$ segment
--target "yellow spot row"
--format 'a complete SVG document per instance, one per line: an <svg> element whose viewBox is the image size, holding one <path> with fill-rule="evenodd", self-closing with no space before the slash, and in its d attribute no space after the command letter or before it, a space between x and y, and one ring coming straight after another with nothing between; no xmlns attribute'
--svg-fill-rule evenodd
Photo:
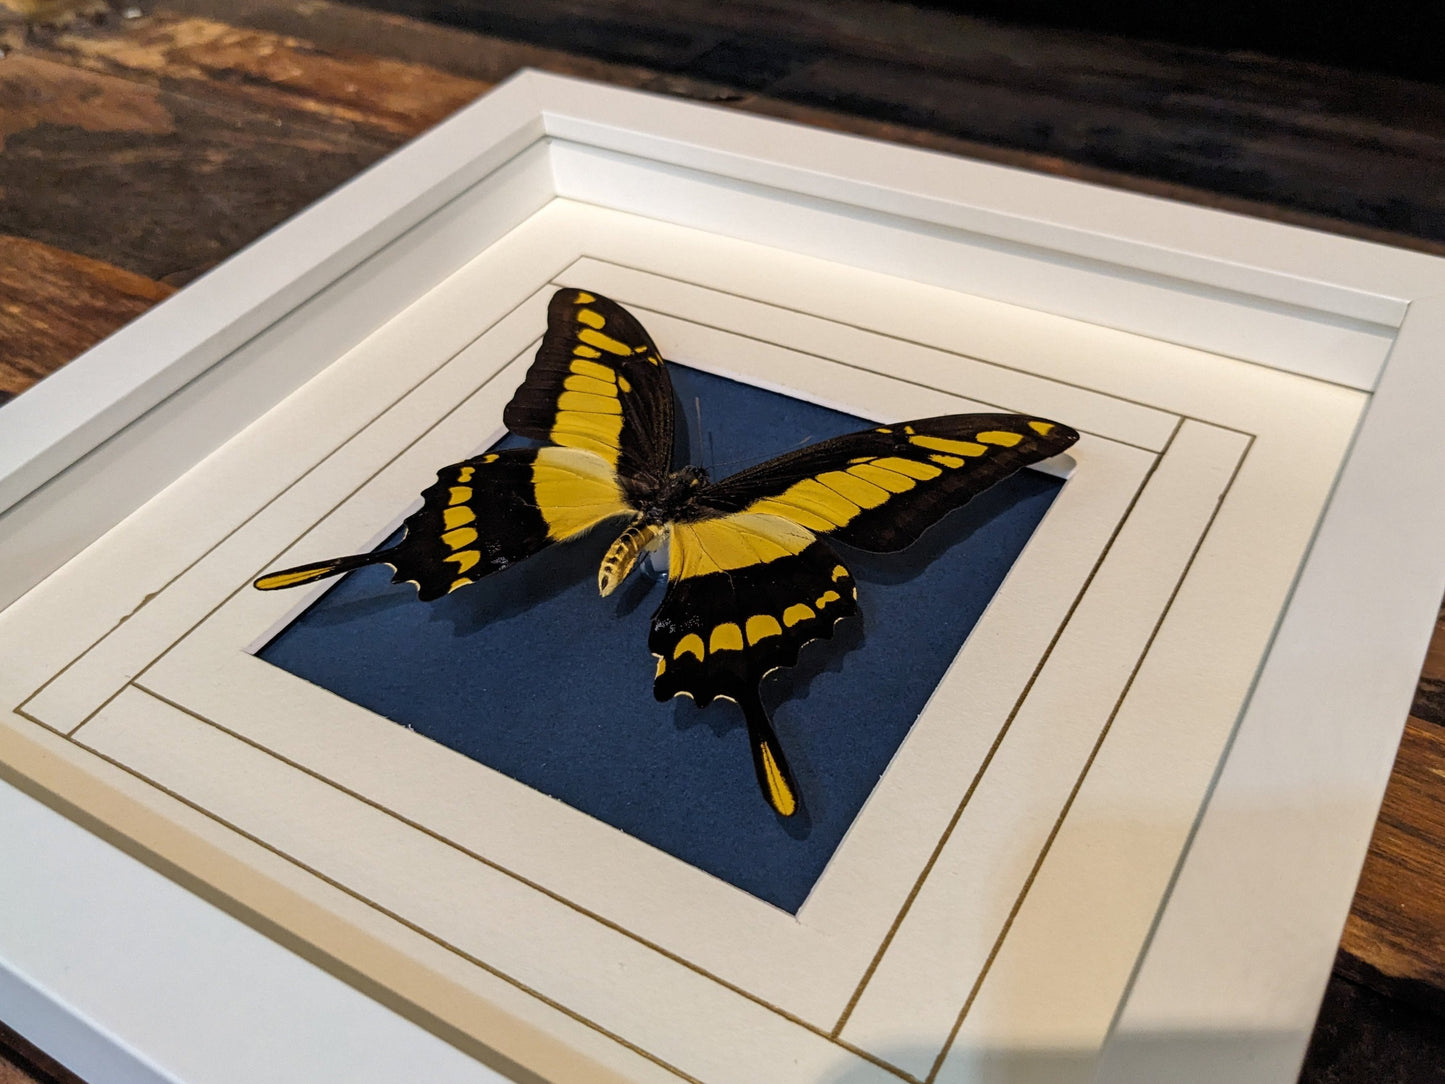
<svg viewBox="0 0 1445 1084"><path fill-rule="evenodd" d="M816 616L815 610L803 603L798 603L787 608L783 614L783 622L788 628Z"/></svg>
<svg viewBox="0 0 1445 1084"><path fill-rule="evenodd" d="M598 330L588 327L578 332L577 338L580 342L610 354L621 356L629 356L633 353L632 349L625 344Z"/></svg>
<svg viewBox="0 0 1445 1084"><path fill-rule="evenodd" d="M917 446L935 451L972 458L986 454L988 450L985 445L974 441L959 441L945 438L922 435L909 437L909 442Z"/></svg>
<svg viewBox="0 0 1445 1084"><path fill-rule="evenodd" d="M748 645L755 645L767 638L781 635L784 625L791 627L816 615L813 609L804 604L797 604L784 611L781 625L776 617L766 614L755 614L748 618L741 629L736 622L723 622L711 629L705 649L703 638L697 634L689 634L681 638L673 648L672 659L680 659L685 655L691 655L700 663L707 653L742 650L745 638ZM839 597L835 592L828 592L823 600L836 601ZM662 674L666 663L660 659L658 673ZM820 606L826 603L820 599Z"/></svg>
<svg viewBox="0 0 1445 1084"><path fill-rule="evenodd" d="M576 357L572 362L570 366L571 373L577 376L603 382L614 382L616 378L614 370L607 366L585 357ZM596 357L596 352L588 349L589 355ZM576 352L581 353L580 347Z"/></svg>
<svg viewBox="0 0 1445 1084"><path fill-rule="evenodd" d="M446 529L440 536L441 542L454 552L444 557L444 561L456 564L458 573L466 573L480 561L480 552L475 549L467 549L478 539L478 531L467 525L475 521L475 513L467 505L474 497L472 486L460 484L449 487L448 507L443 510L443 524ZM474 475L474 468L468 466L459 468L456 479L460 483L469 483ZM471 578L461 576L449 586L448 593L473 582ZM495 453L483 457L483 463L495 462L498 458Z"/></svg>
<svg viewBox="0 0 1445 1084"><path fill-rule="evenodd" d="M570 364L570 374L564 381L564 390L557 401L558 413L549 436L554 443L595 453L615 467L622 426L621 406L618 400L617 376L612 368L587 358L601 357L599 351L578 344L573 351L577 356Z"/></svg>

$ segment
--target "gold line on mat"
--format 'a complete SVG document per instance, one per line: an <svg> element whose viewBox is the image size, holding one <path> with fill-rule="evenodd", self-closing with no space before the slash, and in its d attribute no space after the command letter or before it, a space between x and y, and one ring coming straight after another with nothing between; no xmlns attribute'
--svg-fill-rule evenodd
<svg viewBox="0 0 1445 1084"><path fill-rule="evenodd" d="M533 988L421 927L383 905L372 900L279 849L141 772L76 739L75 744L91 754L161 792L346 895L369 907L422 937L619 1044L679 1077L695 1084L702 1082ZM316 953L306 957L335 975L332 963L345 964L341 959L333 961L329 954L298 937L297 942ZM232 914L239 900L215 891L210 901Z"/></svg>
<svg viewBox="0 0 1445 1084"><path fill-rule="evenodd" d="M849 328L867 334L959 358L1040 381L1070 388L1147 409L1163 415L1193 420L1245 436L1254 435L1247 431L1175 410L1053 376L1047 376L1000 362L896 334L741 294L708 284L607 259L584 254L579 259L591 259L598 263L699 288L762 306ZM653 305L638 304L638 306L682 321L835 363L843 367L887 377L914 386L955 396L961 393L804 350L794 346L744 334L733 329L710 324L690 316L664 310ZM1262 364L1194 347L1179 347L1247 364ZM1350 385L1315 377L1305 379L1344 388L1362 395L1368 394ZM1115 442L1158 454L1157 450L1136 445L1118 438L1095 433ZM1147 340L1153 337L1131 332L1120 333Z"/></svg>
<svg viewBox="0 0 1445 1084"><path fill-rule="evenodd" d="M1144 648L1117 699L1044 844L955 1022L925 1081L930 1084L938 1074L977 995L1077 795L1130 690L1200 551L1255 442L1252 436L1239 459L1185 565L1162 611L1157 619Z"/></svg>
<svg viewBox="0 0 1445 1084"><path fill-rule="evenodd" d="M204 724L401 823L601 925L710 980L824 1038L832 1038L826 1031L718 976L607 918L508 868L363 794L337 782L145 686L136 680L131 687Z"/></svg>
<svg viewBox="0 0 1445 1084"><path fill-rule="evenodd" d="M370 418L360 424L353 432L277 492L152 593L148 594L135 608L22 700L16 709L22 708L97 646L115 632L128 620L161 594L231 537L360 435L375 422L514 312L533 299L538 291L534 291L524 299L483 328L461 348L425 373L414 383ZM240 350L289 317L288 313L235 349ZM510 361L503 365L477 388L482 387L509 365ZM575 257L560 273L576 263ZM66 733L74 733L78 726Z"/></svg>
<svg viewBox="0 0 1445 1084"><path fill-rule="evenodd" d="M1116 525L1010 711L924 866L920 872L833 1029L834 1036L841 1033L909 912L1007 733L1069 623L1163 458L1168 452L1183 423L1183 419L1177 422L1163 449L1145 473Z"/></svg>

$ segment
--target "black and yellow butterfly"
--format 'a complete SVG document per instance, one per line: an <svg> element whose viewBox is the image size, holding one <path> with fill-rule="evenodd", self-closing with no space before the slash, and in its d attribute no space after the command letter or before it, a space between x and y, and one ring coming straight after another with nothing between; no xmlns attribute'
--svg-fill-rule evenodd
<svg viewBox="0 0 1445 1084"><path fill-rule="evenodd" d="M806 642L831 637L836 621L859 613L853 578L823 536L875 553L902 550L947 513L1024 466L1060 454L1077 440L1077 432L1055 422L1012 414L951 415L891 425L826 440L762 463L715 483L697 466L673 468L674 406L672 386L662 357L638 321L618 304L592 293L564 288L550 300L547 332L525 380L505 410L504 423L515 434L547 443L540 447L492 451L443 468L394 547L270 573L254 582L262 590L296 586L384 561L396 569L392 582L414 582L423 601L440 597L614 517L628 520L598 570L600 593L606 597L624 580L644 553L666 545L668 587L652 622L648 646L657 658L653 692L659 701L686 694L703 707L719 696L737 702L745 716L758 782L776 812L789 817L800 807L797 788L760 697L759 684L774 669L795 665Z"/></svg>

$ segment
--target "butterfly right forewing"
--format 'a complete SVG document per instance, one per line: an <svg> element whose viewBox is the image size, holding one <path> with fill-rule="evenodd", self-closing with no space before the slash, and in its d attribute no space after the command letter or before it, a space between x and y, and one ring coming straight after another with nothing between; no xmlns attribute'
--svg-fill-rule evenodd
<svg viewBox="0 0 1445 1084"><path fill-rule="evenodd" d="M905 548L946 514L1023 467L1062 453L1078 439L1077 432L1058 423L1016 414L947 415L879 427L831 439L769 461L713 484L696 497L696 506L720 513L747 513L777 515L825 536L874 552L892 552Z"/></svg>

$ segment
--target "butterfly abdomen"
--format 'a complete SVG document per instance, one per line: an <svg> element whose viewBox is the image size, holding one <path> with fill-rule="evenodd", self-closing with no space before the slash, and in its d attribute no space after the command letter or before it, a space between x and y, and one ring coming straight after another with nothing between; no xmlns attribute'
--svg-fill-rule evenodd
<svg viewBox="0 0 1445 1084"><path fill-rule="evenodd" d="M624 580L631 571L641 553L656 542L664 530L659 524L641 519L629 525L614 542L604 557L599 568L598 584L600 596L607 597Z"/></svg>

